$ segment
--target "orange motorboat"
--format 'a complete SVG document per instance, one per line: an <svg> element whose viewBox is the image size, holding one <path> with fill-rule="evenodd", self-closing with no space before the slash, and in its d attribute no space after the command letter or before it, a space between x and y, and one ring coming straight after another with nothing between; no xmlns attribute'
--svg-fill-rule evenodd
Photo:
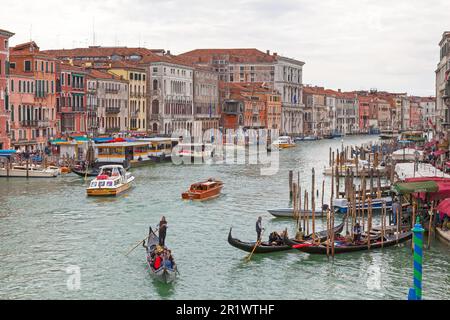
<svg viewBox="0 0 450 320"><path fill-rule="evenodd" d="M223 187L223 182L211 178L206 181L197 183L191 185L190 189L182 194L182 198L185 200L193 200L202 201L211 199L219 196L221 191Z"/></svg>

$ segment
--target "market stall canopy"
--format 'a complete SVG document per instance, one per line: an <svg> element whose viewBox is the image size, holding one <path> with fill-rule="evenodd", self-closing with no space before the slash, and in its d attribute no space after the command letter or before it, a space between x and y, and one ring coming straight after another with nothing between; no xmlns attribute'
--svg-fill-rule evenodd
<svg viewBox="0 0 450 320"><path fill-rule="evenodd" d="M399 194L406 195L404 194L419 193L424 192L426 193L439 191L439 188L437 182L433 181L420 181L418 182L412 182L396 183L393 187L393 191Z"/></svg>
<svg viewBox="0 0 450 320"><path fill-rule="evenodd" d="M449 198L442 200L436 208L436 209L441 215L441 219L442 219L444 214L450 217L450 198Z"/></svg>
<svg viewBox="0 0 450 320"><path fill-rule="evenodd" d="M444 150L439 150L437 151L436 151L432 153L434 157L435 156L439 156L446 153L446 151Z"/></svg>
<svg viewBox="0 0 450 320"><path fill-rule="evenodd" d="M0 157L9 157L17 152L15 151L17 150L0 150Z"/></svg>
<svg viewBox="0 0 450 320"><path fill-rule="evenodd" d="M424 148L429 148L437 144L437 141L433 140L428 142L424 145Z"/></svg>

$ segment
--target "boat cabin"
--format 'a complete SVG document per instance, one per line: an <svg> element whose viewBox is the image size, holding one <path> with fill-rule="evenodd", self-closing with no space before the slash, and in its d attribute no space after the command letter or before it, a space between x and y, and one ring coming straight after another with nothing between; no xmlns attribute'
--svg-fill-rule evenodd
<svg viewBox="0 0 450 320"><path fill-rule="evenodd" d="M132 162L139 161L149 160L148 156L150 147L149 148L150 142L140 141L142 142L127 142L105 143L98 144L94 145L96 152L97 158L99 162L124 163L124 161Z"/></svg>

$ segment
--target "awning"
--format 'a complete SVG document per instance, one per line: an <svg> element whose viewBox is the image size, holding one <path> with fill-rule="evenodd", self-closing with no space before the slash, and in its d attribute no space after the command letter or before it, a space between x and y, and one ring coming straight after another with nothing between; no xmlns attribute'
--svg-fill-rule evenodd
<svg viewBox="0 0 450 320"><path fill-rule="evenodd" d="M415 182L397 183L393 186L393 189L396 193L404 195L406 194L417 193L426 192L424 193L433 192L437 192L439 189L438 184L434 181L423 181L419 182Z"/></svg>
<svg viewBox="0 0 450 320"><path fill-rule="evenodd" d="M437 141L433 140L428 142L424 145L424 148L428 148L433 146L437 144Z"/></svg>
<svg viewBox="0 0 450 320"><path fill-rule="evenodd" d="M439 156L446 153L448 151L443 150L439 150L437 151L436 151L432 153L434 157L435 156Z"/></svg>
<svg viewBox="0 0 450 320"><path fill-rule="evenodd" d="M450 217L450 198L448 198L443 200L442 200L436 208L436 209L440 214L440 218L443 219L443 216L446 215Z"/></svg>

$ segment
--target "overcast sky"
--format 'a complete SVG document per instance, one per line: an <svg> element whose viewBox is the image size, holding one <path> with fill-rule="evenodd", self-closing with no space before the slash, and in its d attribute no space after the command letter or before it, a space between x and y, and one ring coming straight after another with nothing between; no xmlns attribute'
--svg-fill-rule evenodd
<svg viewBox="0 0 450 320"><path fill-rule="evenodd" d="M83 47L93 44L93 29L95 29L95 45L162 48L177 54L197 48L257 48L263 51L268 49L279 54L305 61L303 83L345 90L374 88L396 92L406 92L417 95L434 95L435 70L439 57L439 42L444 31L450 29L450 0L444 0L260 0L108 0L104 1L80 0L73 1L55 0L22 0L9 2L0 9L0 28L16 33L11 41L12 45L25 42L32 38L43 49Z"/></svg>

